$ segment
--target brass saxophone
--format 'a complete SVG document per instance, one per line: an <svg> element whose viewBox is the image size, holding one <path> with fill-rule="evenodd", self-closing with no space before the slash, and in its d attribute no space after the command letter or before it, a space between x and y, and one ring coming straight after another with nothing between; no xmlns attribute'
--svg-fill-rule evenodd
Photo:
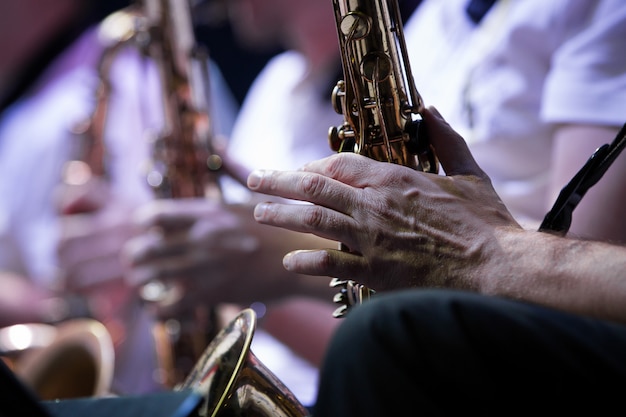
<svg viewBox="0 0 626 417"><path fill-rule="evenodd" d="M341 152L355 152L377 160L403 165L426 172L437 173L439 168L438 160L424 133L420 113L424 108L423 101L415 86L411 72L397 0L333 0L334 9L343 67L344 80L339 80L332 93L333 108L344 117L344 123L338 127L331 127L329 131L329 141L332 149ZM351 306L367 300L375 291L355 281L334 278L330 283L331 287L340 287L340 292L335 295L334 302L342 305L332 314L342 318ZM342 250L349 250L345 245L339 244Z"/></svg>
<svg viewBox="0 0 626 417"><path fill-rule="evenodd" d="M222 197L217 177L227 170L213 146L213 133L208 99L209 95L208 53L195 43L189 0L139 0L130 8L119 11L103 22L102 27L111 44L104 52L100 66L101 85L98 91L96 108L82 128L83 160L70 163L81 168L73 170L83 174L106 176L104 133L109 96L111 92L109 69L118 52L129 45L136 48L155 63L160 74L164 128L152 137L151 146L153 153L150 166L146 173L146 180L158 198ZM305 417L307 411L277 377L256 358L250 349L257 318L251 309L244 310L223 329L219 330L213 307L201 307L175 325L173 334L170 321L159 323L154 331L160 370L165 372L165 386L176 390L189 389L200 392L205 399L200 416L239 415ZM158 301L160 295L170 296L172 288L150 294L160 283L144 287L143 300Z"/></svg>
<svg viewBox="0 0 626 417"><path fill-rule="evenodd" d="M106 148L104 139L111 89L110 70L120 51L133 47L154 64L159 75L162 116L162 128L156 132L146 132L152 154L144 169L145 180L157 198L221 198L218 176L222 167L222 159L213 149L213 133L208 99L209 93L208 53L196 43L192 25L190 5L187 0L137 0L134 4L107 17L101 24L99 34L106 44L98 66L100 86L97 90L96 105L90 117L74 131L82 140L81 158L68 164L65 181L73 183L84 181L92 176L107 177ZM158 361L157 373L165 386L171 388L182 381L219 329L216 309L211 306L198 306L182 317L159 321L153 330L154 340ZM167 285L161 281L145 284L140 291L141 302L158 303L173 303L184 294L175 284ZM73 177L82 178L77 181Z"/></svg>

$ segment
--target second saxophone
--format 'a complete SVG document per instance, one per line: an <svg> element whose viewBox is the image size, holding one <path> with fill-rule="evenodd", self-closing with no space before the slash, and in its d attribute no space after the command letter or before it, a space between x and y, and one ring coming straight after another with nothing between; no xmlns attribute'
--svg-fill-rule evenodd
<svg viewBox="0 0 626 417"><path fill-rule="evenodd" d="M399 164L426 172L437 173L439 168L438 161L424 131L420 114L424 107L422 99L415 86L411 72L397 0L332 0L336 22L342 60L344 79L339 81L332 92L332 102L336 111L344 116L344 123L339 127L330 127L329 138L331 149L341 152L355 152L380 161ZM343 317L351 306L359 304L370 297L375 291L353 280L342 280L334 278L329 285L339 287L341 291L335 295L334 302L342 305L334 311L334 317ZM341 250L350 250L340 243Z"/></svg>

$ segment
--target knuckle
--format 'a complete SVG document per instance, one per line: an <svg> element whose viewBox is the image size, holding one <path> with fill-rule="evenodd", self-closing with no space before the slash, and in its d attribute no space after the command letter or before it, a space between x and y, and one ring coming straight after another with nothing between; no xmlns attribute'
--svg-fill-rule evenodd
<svg viewBox="0 0 626 417"><path fill-rule="evenodd" d="M330 268L334 267L334 265L333 258L329 252L329 251L324 250L319 253L319 257L318 262L322 269L323 270L330 270Z"/></svg>
<svg viewBox="0 0 626 417"><path fill-rule="evenodd" d="M280 220L280 210L281 206L279 204L269 203L264 203L262 214L262 219L267 222L275 222Z"/></svg>
<svg viewBox="0 0 626 417"><path fill-rule="evenodd" d="M319 196L323 192L324 186L324 182L322 177L318 175L310 174L304 176L301 183L302 189L305 194L315 197Z"/></svg>
<svg viewBox="0 0 626 417"><path fill-rule="evenodd" d="M271 191L276 191L280 186L280 182L279 173L274 171L270 171L268 172L264 172L260 179L259 189L264 190L262 189L267 189Z"/></svg>
<svg viewBox="0 0 626 417"><path fill-rule="evenodd" d="M352 155L348 153L339 153L328 159L328 163L326 167L327 174L332 178L338 178L343 173L344 169L344 159L350 155Z"/></svg>
<svg viewBox="0 0 626 417"><path fill-rule="evenodd" d="M314 229L317 229L324 225L324 220L325 216L324 215L321 207L317 206L313 206L304 212L303 217L303 222L310 227Z"/></svg>

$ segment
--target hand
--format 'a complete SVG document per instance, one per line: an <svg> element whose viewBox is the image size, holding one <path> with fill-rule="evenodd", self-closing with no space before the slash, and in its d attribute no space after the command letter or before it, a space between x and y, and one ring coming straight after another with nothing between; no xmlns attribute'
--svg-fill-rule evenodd
<svg viewBox="0 0 626 417"><path fill-rule="evenodd" d="M51 323L65 318L68 312L68 306L60 295L54 292L32 282L25 277L10 271L4 270L0 270L0 285L3 290L0 294L0 327L10 326L10 325L26 323Z"/></svg>
<svg viewBox="0 0 626 417"><path fill-rule="evenodd" d="M129 299L134 298L134 290L126 284L123 277L125 272L120 255L122 246L134 233L131 213L133 208L131 204L113 195L108 186L102 179L95 178L82 185L63 185L57 191L58 209L63 215L60 219L60 236L57 250L61 269L63 274L63 290L75 294L80 294L89 299L93 311L97 318L105 320L120 313L122 307L127 305Z"/></svg>
<svg viewBox="0 0 626 417"><path fill-rule="evenodd" d="M283 235L254 221L252 213L253 206L229 205L203 199L177 199L173 200L156 200L138 210L135 220L142 233L128 242L124 249L124 257L131 270L128 279L132 285L138 287L155 280L174 287L182 299L175 299L156 306L157 314L163 316L176 315L183 310L199 304L204 305L224 302L248 303L282 295L281 284L290 282L280 277L287 275L279 261L285 252ZM275 250L276 244L281 249Z"/></svg>
<svg viewBox="0 0 626 417"><path fill-rule="evenodd" d="M423 115L428 134L447 176L418 172L406 167L372 160L356 154L344 153L313 162L296 172L256 171L249 176L248 185L251 190L280 197L312 202L313 206L273 203L259 203L253 215L261 223L313 234L344 243L350 248L349 252L332 249L290 252L284 257L284 266L291 271L314 275L323 275L356 280L377 290L423 286L447 286L470 289L476 285L485 253L498 251L493 236L499 227L520 228L493 189L490 180L475 162L464 141L435 110L426 110Z"/></svg>

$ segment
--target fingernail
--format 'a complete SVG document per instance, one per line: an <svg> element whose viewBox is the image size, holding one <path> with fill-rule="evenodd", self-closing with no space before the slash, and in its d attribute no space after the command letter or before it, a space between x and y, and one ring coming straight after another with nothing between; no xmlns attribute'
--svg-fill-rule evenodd
<svg viewBox="0 0 626 417"><path fill-rule="evenodd" d="M259 203L255 206L254 213L254 218L258 220L258 219L262 219L267 209L267 203Z"/></svg>
<svg viewBox="0 0 626 417"><path fill-rule="evenodd" d="M283 266L287 271L291 271L293 253L289 252L291 253L287 253L283 258Z"/></svg>
<svg viewBox="0 0 626 417"><path fill-rule="evenodd" d="M253 189L254 189L258 188L259 184L260 184L263 173L261 170L253 170L249 175L247 180L247 184L248 188Z"/></svg>

